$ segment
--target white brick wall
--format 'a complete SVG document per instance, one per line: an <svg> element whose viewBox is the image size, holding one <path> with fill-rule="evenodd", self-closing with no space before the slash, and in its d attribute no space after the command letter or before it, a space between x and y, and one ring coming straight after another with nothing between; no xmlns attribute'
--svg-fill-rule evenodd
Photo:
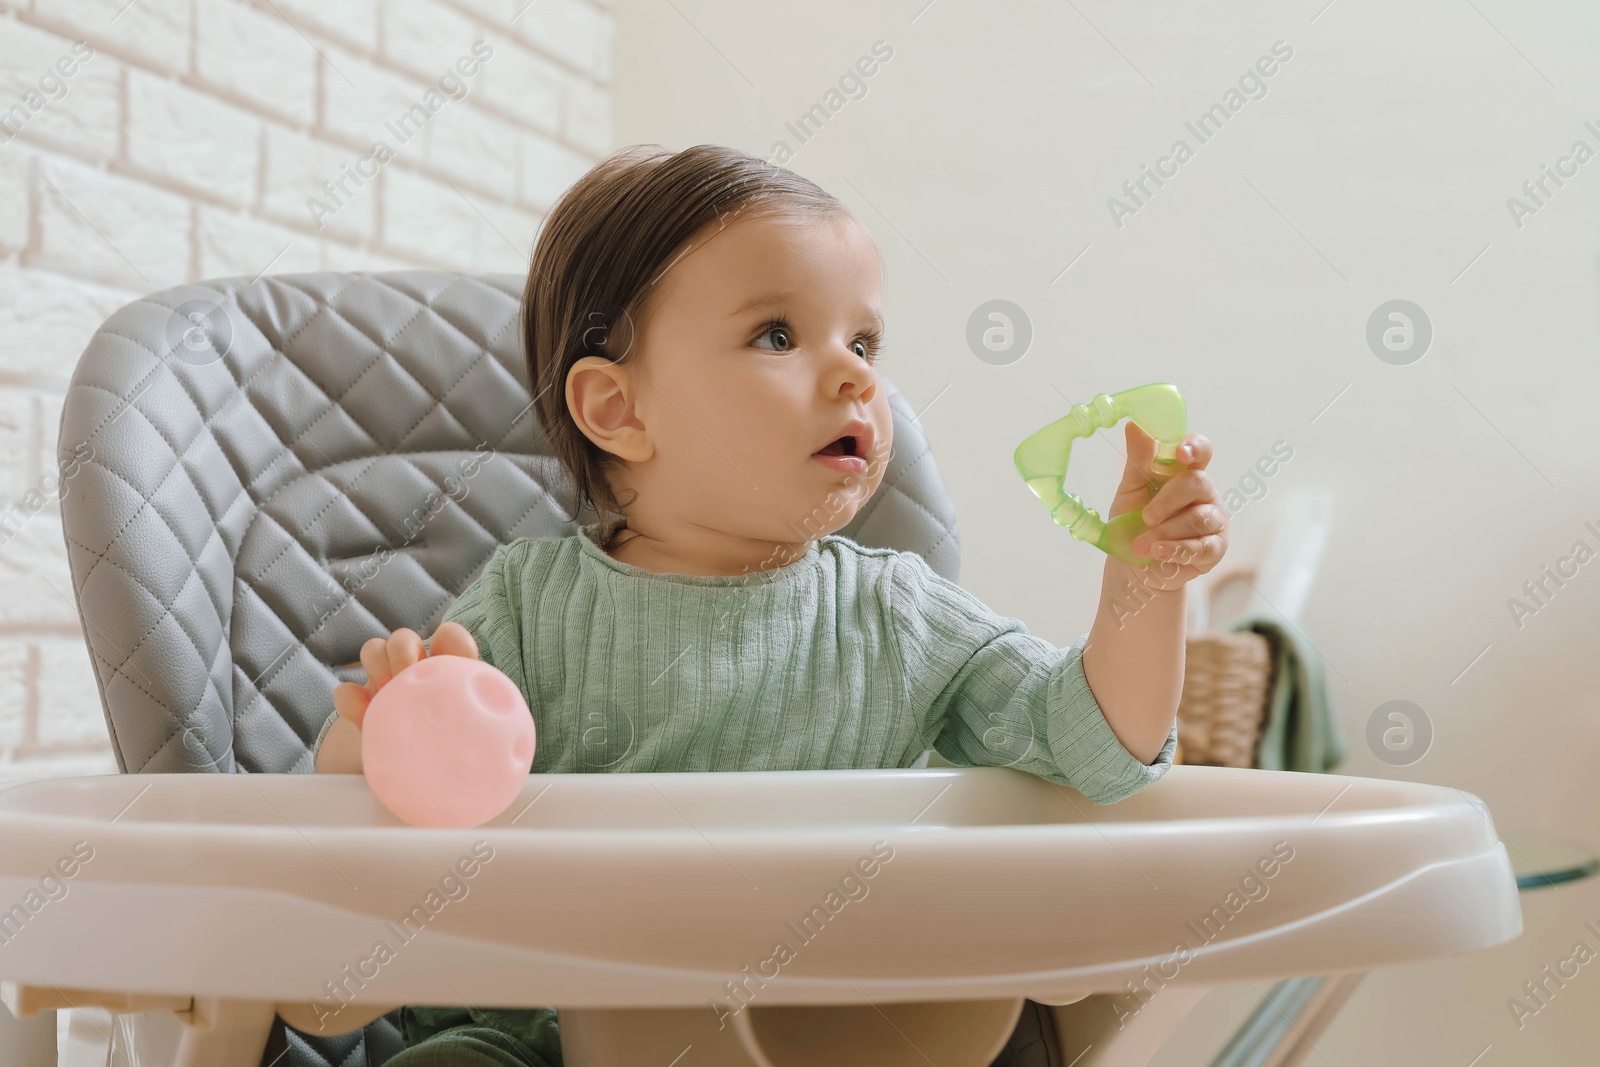
<svg viewBox="0 0 1600 1067"><path fill-rule="evenodd" d="M56 500L39 492L55 462L62 395L76 359L104 317L135 296L193 279L264 271L395 269L414 266L523 272L543 212L574 178L610 149L613 16L609 0L540 0L525 8L508 0L137 0L0 0L0 513L16 504L26 519L16 534L0 527L0 780L115 770L72 595ZM350 179L381 138L394 153L370 178ZM427 119L409 140L387 126L418 106ZM318 221L307 201L315 196L338 208ZM470 51L480 39L494 50L484 61ZM344 186L335 205L323 183Z"/></svg>

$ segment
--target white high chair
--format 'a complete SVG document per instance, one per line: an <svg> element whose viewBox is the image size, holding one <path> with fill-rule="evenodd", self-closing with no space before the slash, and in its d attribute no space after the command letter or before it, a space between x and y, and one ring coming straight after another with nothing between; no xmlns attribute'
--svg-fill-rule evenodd
<svg viewBox="0 0 1600 1067"><path fill-rule="evenodd" d="M94 1006L119 1012L140 1064L307 1065L383 1061L396 1050L398 1005L558 1006L567 1067L652 1063L728 1067L926 1063L986 1067L1006 1044L1027 999L1058 1007L1167 967L1187 923L1218 928L1167 980L1182 985L1352 970L1485 948L1519 934L1522 920L1508 858L1480 801L1447 788L1348 777L1181 766L1125 802L1097 808L1076 792L1006 767L534 776L505 815L473 831L405 828L380 807L360 776L311 776L309 746L363 640L404 625L428 633L499 542L569 532L568 491L531 412L516 319L521 276L409 271L222 279L160 292L118 310L89 343L65 401L60 448L92 447L61 502L73 578L121 775L39 781L0 792L0 907L21 900L17 931L0 949L4 999L15 1015ZM959 554L953 510L911 409L890 385L897 449L881 489L843 534L916 553L953 581ZM1272 892L1234 915L1216 908L1282 841L1295 853L1269 876ZM50 868L61 896L37 892Z"/></svg>

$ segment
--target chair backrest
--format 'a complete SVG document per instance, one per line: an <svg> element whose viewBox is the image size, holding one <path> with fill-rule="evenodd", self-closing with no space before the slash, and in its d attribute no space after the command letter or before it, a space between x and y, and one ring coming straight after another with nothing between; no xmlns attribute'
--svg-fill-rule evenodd
<svg viewBox="0 0 1600 1067"><path fill-rule="evenodd" d="M374 273L327 272L215 279L158 292L121 308L95 333L74 372L61 419L62 519L76 597L119 767L125 772L225 771L278 773L310 770L310 744L329 712L335 682L362 677L355 663L363 640L405 626L427 635L498 545L516 538L567 535L595 517L588 509L572 516L572 494L533 412L517 316L523 276L417 270ZM860 543L920 553L935 571L955 581L960 553L953 507L909 403L888 383L895 430L894 455L876 495L841 532Z"/></svg>

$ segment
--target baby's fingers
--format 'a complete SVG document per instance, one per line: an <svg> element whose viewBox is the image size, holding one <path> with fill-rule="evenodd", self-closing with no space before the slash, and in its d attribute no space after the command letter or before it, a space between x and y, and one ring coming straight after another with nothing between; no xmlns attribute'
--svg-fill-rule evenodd
<svg viewBox="0 0 1600 1067"><path fill-rule="evenodd" d="M1197 433L1190 433L1178 449L1178 460L1191 469L1200 470L1207 466L1213 455L1213 446L1207 437Z"/></svg>
<svg viewBox="0 0 1600 1067"><path fill-rule="evenodd" d="M404 628L395 631L387 639L375 637L369 639L362 645L360 659L368 677L368 689L374 694L395 675L421 658L423 654L421 639L414 631Z"/></svg>
<svg viewBox="0 0 1600 1067"><path fill-rule="evenodd" d="M1202 504L1183 509L1175 516L1148 529L1133 540L1133 548L1145 556L1154 554L1152 550L1165 542L1179 542L1189 539L1217 533L1227 529L1227 512L1218 504Z"/></svg>
<svg viewBox="0 0 1600 1067"><path fill-rule="evenodd" d="M386 644L389 668L392 675L398 674L424 657L423 643L419 635L409 628L401 628L394 631L387 640Z"/></svg>
<svg viewBox="0 0 1600 1067"><path fill-rule="evenodd" d="M456 655L474 659L478 659L478 651L475 639L465 627L454 621L442 623L434 634L430 644L429 655Z"/></svg>
<svg viewBox="0 0 1600 1067"><path fill-rule="evenodd" d="M353 682L343 682L336 686L333 695L333 703L336 711L341 717L351 720L359 727L362 723L372 695L367 688Z"/></svg>
<svg viewBox="0 0 1600 1067"><path fill-rule="evenodd" d="M385 638L373 637L364 642L360 651L360 661L367 675L369 693L374 693L390 680L393 674L389 662L388 643Z"/></svg>
<svg viewBox="0 0 1600 1067"><path fill-rule="evenodd" d="M1171 541L1157 541L1151 551L1157 559L1193 567L1200 573L1207 572L1220 562L1226 550L1226 538L1219 534L1212 534L1202 537Z"/></svg>
<svg viewBox="0 0 1600 1067"><path fill-rule="evenodd" d="M1206 472L1190 469L1183 472L1166 482L1142 509L1142 518L1149 527L1156 527L1180 514L1185 509L1214 502L1218 499L1214 484Z"/></svg>

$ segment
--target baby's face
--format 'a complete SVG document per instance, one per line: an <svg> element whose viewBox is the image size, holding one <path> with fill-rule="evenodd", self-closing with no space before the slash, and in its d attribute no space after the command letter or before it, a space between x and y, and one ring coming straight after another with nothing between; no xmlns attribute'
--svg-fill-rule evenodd
<svg viewBox="0 0 1600 1067"><path fill-rule="evenodd" d="M892 415L875 366L877 338L882 332L881 260L867 229L850 216L823 220L747 214L706 228L671 265L649 295L635 344L637 414L654 448L650 460L634 464L622 484L639 491L639 504L651 513L745 537L782 542L806 541L843 528L879 486L892 447Z"/></svg>

